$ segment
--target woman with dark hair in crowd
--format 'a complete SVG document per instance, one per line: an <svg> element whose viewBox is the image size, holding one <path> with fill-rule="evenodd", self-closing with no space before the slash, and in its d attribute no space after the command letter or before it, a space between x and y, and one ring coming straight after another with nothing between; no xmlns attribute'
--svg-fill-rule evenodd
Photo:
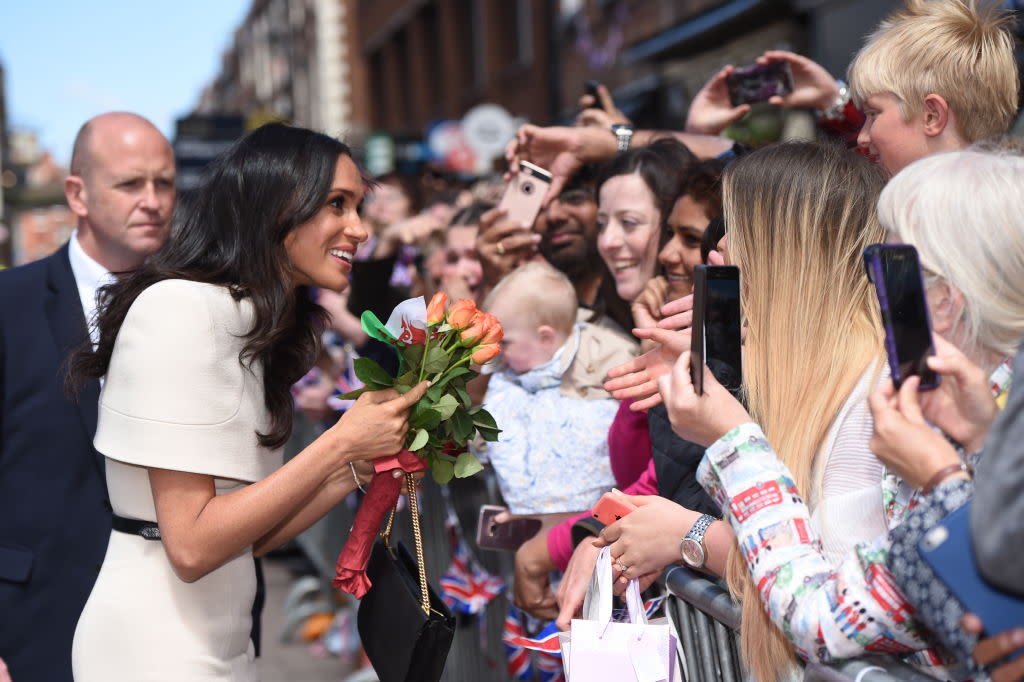
<svg viewBox="0 0 1024 682"><path fill-rule="evenodd" d="M76 355L72 377L105 377L95 445L104 456L114 525L103 566L77 628L73 652L74 675L79 682L150 679L181 680L247 680L252 678L253 655L249 637L255 579L252 555L262 555L307 528L357 487L355 462L395 453L404 443L409 408L426 388L424 383L402 397L391 391L364 394L332 427L282 467L281 448L292 429L293 409L289 388L315 361L324 313L308 296L308 286L342 291L348 284L352 255L366 237L357 210L367 185L345 144L321 134L271 123L247 135L216 162L184 210L176 215L172 240L143 267L104 290L105 306L98 317L99 347Z"/></svg>

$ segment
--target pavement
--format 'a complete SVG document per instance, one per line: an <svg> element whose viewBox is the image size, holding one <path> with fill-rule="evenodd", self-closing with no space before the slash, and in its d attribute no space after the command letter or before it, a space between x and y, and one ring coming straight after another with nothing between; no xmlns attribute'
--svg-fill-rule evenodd
<svg viewBox="0 0 1024 682"><path fill-rule="evenodd" d="M272 556L265 559L263 563L266 586L266 600L262 620L262 652L258 661L259 679L263 682L341 682L352 673L352 667L329 655L319 656L314 653L311 644L304 642L281 642L279 635L285 622L284 601L293 581L288 557Z"/></svg>

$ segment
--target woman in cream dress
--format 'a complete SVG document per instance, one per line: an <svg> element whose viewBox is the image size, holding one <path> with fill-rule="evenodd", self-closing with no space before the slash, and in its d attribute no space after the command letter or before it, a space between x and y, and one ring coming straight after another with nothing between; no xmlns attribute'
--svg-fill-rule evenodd
<svg viewBox="0 0 1024 682"><path fill-rule="evenodd" d="M366 184L344 143L311 131L271 123L249 134L220 159L190 201L179 209L171 242L142 268L114 284L99 318L99 348L76 358L72 376L105 376L95 445L105 456L114 525L103 566L77 628L72 654L76 682L255 680L250 632L255 582L253 556L269 551L308 527L356 488L354 462L392 454L402 448L409 409L427 388L424 383L403 396L391 391L364 394L338 422L282 467L281 448L291 429L292 404L289 388L314 362L323 312L309 298L310 285L339 291L347 287L352 255L366 237L357 212Z"/></svg>

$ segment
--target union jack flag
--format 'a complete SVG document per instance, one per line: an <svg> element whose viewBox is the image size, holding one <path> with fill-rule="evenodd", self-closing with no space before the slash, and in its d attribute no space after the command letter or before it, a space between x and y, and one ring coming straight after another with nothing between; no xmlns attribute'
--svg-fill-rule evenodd
<svg viewBox="0 0 1024 682"><path fill-rule="evenodd" d="M446 573L439 579L443 602L453 611L468 614L477 614L483 611L491 600L505 590L506 585L502 579L489 574L472 559L464 543L459 541L456 545L451 563Z"/></svg>
<svg viewBox="0 0 1024 682"><path fill-rule="evenodd" d="M523 617L521 613L516 607L511 606L506 618L503 633L503 640L508 662L507 669L510 676L515 680L532 681L533 677L532 661L529 650L516 643L522 638L526 638L526 632L523 622Z"/></svg>

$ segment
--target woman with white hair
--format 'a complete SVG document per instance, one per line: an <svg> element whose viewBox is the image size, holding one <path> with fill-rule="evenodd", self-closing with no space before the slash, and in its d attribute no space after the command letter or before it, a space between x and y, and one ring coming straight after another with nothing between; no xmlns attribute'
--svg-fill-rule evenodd
<svg viewBox="0 0 1024 682"><path fill-rule="evenodd" d="M871 447L884 464L902 478L904 487L916 488L915 506L893 532L888 565L921 618L949 647L966 656L974 647L976 638L960 628L960 612L946 589L916 557L916 545L924 533L971 499L975 486L984 493L974 496L971 513L973 543L980 569L991 582L1009 590L1022 590L1019 548L1024 532L1024 500L1021 496L1024 423L1019 417L1020 390L1000 424L986 441L991 424L1006 400L1012 376L1012 358L1024 335L1024 220L1024 156L1019 145L985 145L919 160L897 175L884 190L879 200L879 217L895 239L915 246L919 253L939 353L928 364L943 375L940 389L918 394L914 377L896 392L890 383L871 398L876 430ZM930 425L937 426L961 446L960 453ZM970 477L968 464L979 463L977 485ZM984 443L986 456L979 457Z"/></svg>

